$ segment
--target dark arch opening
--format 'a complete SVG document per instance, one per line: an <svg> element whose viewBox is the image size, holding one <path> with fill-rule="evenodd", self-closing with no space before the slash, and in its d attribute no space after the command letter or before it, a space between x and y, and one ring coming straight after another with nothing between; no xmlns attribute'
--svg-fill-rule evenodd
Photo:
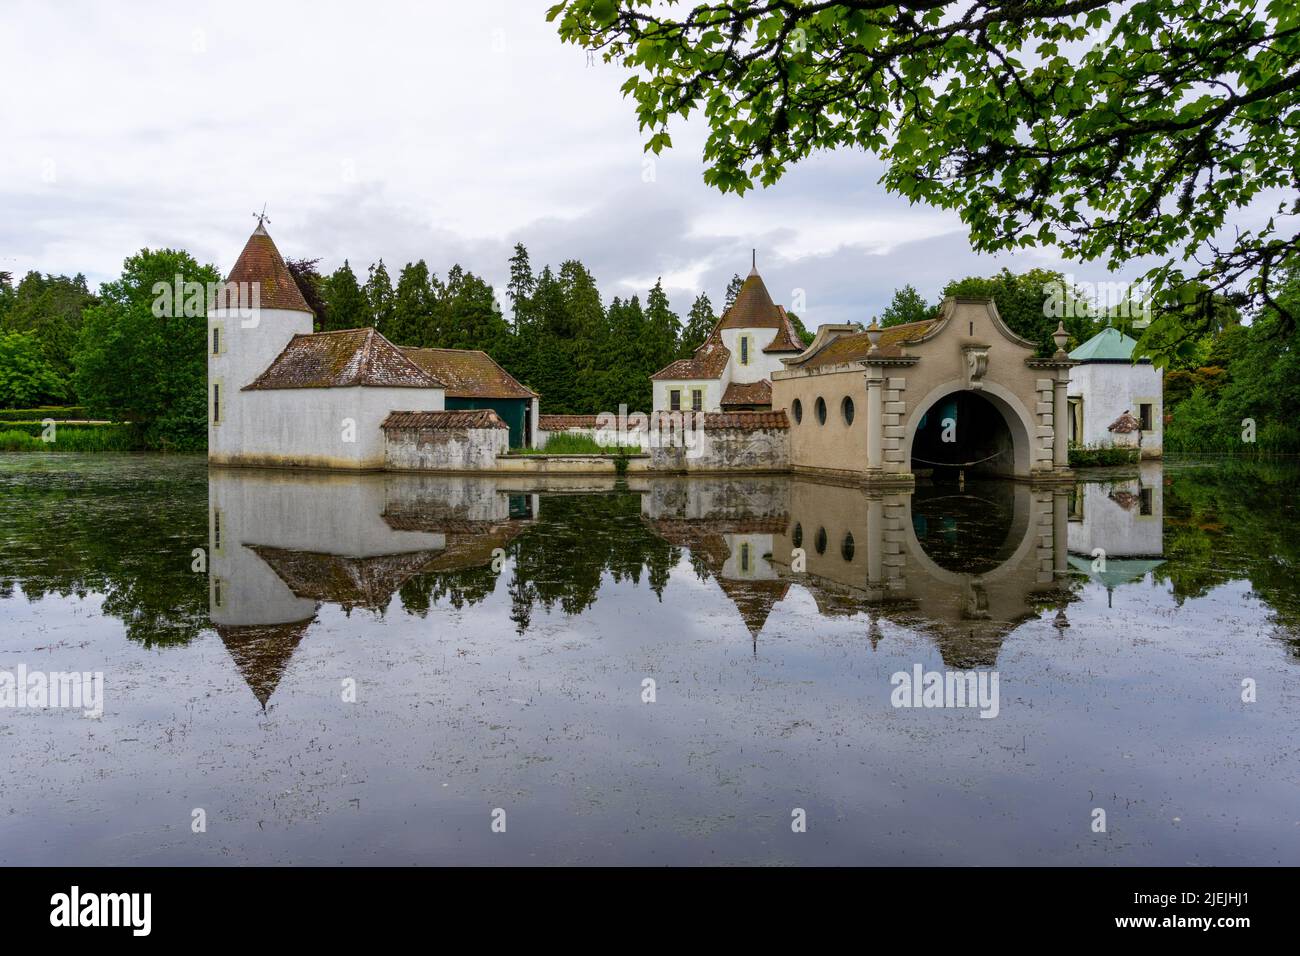
<svg viewBox="0 0 1300 956"><path fill-rule="evenodd" d="M911 470L919 478L931 478L937 481L956 480L962 471L968 477L993 476L1011 476L1014 472L1014 445L1010 428L1001 410L982 394L974 391L957 391L940 398L923 415L917 427L912 445Z"/></svg>
<svg viewBox="0 0 1300 956"><path fill-rule="evenodd" d="M961 492L932 485L918 486L912 498L912 525L919 544L926 554L943 569L962 574L985 574L999 567L1013 555L1023 535L1017 534L1012 541L1016 515L1015 484L1002 481L977 481L971 483Z"/></svg>

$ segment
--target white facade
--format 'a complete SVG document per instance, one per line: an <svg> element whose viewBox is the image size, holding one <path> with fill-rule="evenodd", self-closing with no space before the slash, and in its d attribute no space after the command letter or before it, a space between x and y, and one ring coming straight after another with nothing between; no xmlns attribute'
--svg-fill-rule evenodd
<svg viewBox="0 0 1300 956"><path fill-rule="evenodd" d="M779 329L769 328L720 329L721 340L730 354L720 377L716 379L673 379L652 381L652 409L665 411L671 409L671 393L675 390L680 392L680 406L682 411L693 411L693 390L701 390L704 412L722 412L722 400L728 386L733 383L748 384L771 378L774 372L785 369L778 355L762 351L778 336ZM748 362L742 364L742 356L747 356ZM742 340L747 340L748 345L742 345Z"/></svg>
<svg viewBox="0 0 1300 956"><path fill-rule="evenodd" d="M773 342L779 330L771 328L742 328L738 329L721 329L721 336L724 344L731 354L723 378L726 384L735 382L747 384L771 378L772 373L784 368L777 355L763 352L764 348ZM742 364L742 338L748 339L748 364Z"/></svg>
<svg viewBox="0 0 1300 956"><path fill-rule="evenodd" d="M210 611L213 623L220 626L274 625L311 620L317 611L317 601L297 595L252 548L258 546L360 559L379 556L445 548L446 540L442 533L395 531L383 520L391 485L380 476L362 478L324 475L315 476L217 470L209 477Z"/></svg>
<svg viewBox="0 0 1300 956"><path fill-rule="evenodd" d="M391 410L443 411L445 390L429 388L354 387L243 390L270 365L294 336L312 333L313 315L300 311L263 309L255 322L232 310L216 309L208 317L208 458L215 464L269 465L356 469L383 468L384 438L380 425Z"/></svg>
<svg viewBox="0 0 1300 956"><path fill-rule="evenodd" d="M1163 423L1162 371L1147 363L1131 364L1124 362L1085 362L1072 368L1067 392L1070 412L1070 442L1086 446L1107 446L1121 444L1107 428L1126 411L1141 420L1144 414L1143 406L1150 406L1144 411L1151 427L1140 432L1142 457L1160 457L1162 453Z"/></svg>
<svg viewBox="0 0 1300 956"><path fill-rule="evenodd" d="M431 388L354 386L337 388L287 388L232 392L229 397L232 414L237 416L217 424L209 423L209 460L219 464L265 465L346 469L383 469L385 456L385 442L381 424L391 411L444 411L444 389ZM222 432L222 443L231 450L219 450L211 436Z"/></svg>
<svg viewBox="0 0 1300 956"><path fill-rule="evenodd" d="M1163 483L1160 463L1150 462L1142 464L1138 478L1114 482L1090 482L1077 486L1073 512L1068 523L1068 549L1071 554L1092 557L1095 549L1102 549L1107 559L1162 556L1163 550Z"/></svg>
<svg viewBox="0 0 1300 956"><path fill-rule="evenodd" d="M671 393L675 390L680 392L681 411L689 411L693 409L692 398L693 390L700 390L702 394L702 412L716 412L721 410L721 400L726 387L726 372L722 379L704 379L656 380L652 381L652 409L665 411L671 409Z"/></svg>
<svg viewBox="0 0 1300 956"><path fill-rule="evenodd" d="M215 309L208 314L207 355L208 381L208 447L210 460L223 461L239 456L246 439L259 429L260 416L254 411L255 405L246 401L248 394L240 391L266 369L295 335L310 334L313 330L313 316L306 312L277 309L263 309L250 315L231 309Z"/></svg>

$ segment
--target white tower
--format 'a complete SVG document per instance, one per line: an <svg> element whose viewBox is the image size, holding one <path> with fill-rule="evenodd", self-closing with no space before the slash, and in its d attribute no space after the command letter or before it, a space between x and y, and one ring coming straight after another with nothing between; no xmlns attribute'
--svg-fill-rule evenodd
<svg viewBox="0 0 1300 956"><path fill-rule="evenodd" d="M314 316L260 218L257 227L249 238L227 280L228 299L220 299L208 315L208 459L224 461L241 450L246 429L257 427L257 417L250 415L246 394L239 391L267 368L295 335L313 333Z"/></svg>

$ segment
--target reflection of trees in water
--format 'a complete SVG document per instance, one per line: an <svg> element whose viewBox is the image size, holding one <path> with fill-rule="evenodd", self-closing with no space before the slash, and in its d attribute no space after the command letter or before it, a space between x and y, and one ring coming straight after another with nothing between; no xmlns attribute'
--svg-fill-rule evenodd
<svg viewBox="0 0 1300 956"><path fill-rule="evenodd" d="M0 479L0 597L10 598L19 586L29 599L104 594L103 614L121 620L130 639L148 646L186 643L208 626L207 577L191 570L192 548L208 546L206 465L200 460L102 455L83 459L66 456L58 471L48 471L35 459L5 463ZM1300 657L1300 537L1295 531L1300 515L1300 470L1294 465L1228 461L1202 466L1168 466L1164 502L1164 563L1155 573L1180 603L1235 580L1248 580L1257 596L1270 607L1294 654ZM637 494L545 495L538 519L501 544L514 565L508 585L514 622L524 632L537 605L577 614L593 604L605 573L617 581L646 581L660 596L683 552L645 527ZM935 563L962 572L979 573L965 547L976 547L982 560L992 561L999 527L1005 539L1010 506L997 493L1010 494L1010 483L968 484L968 503L953 502L950 489L918 487L912 509L941 531L917 535ZM483 601L498 585L483 536L448 535L447 554L401 585L399 592L405 610L421 615L444 600L457 609ZM692 570L703 581L715 576L704 554L690 554Z"/></svg>
<svg viewBox="0 0 1300 956"><path fill-rule="evenodd" d="M49 595L83 598L96 593L104 595L103 614L122 620L128 637L147 646L187 643L208 626L207 575L191 571L193 548L207 548L207 464L199 459L106 455L60 459L61 470L50 472L31 471L26 462L7 462L0 479L0 597L11 597L17 585L33 601ZM29 467L42 467L35 458Z"/></svg>
<svg viewBox="0 0 1300 956"><path fill-rule="evenodd" d="M1217 587L1235 580L1248 579L1256 595L1273 610L1276 622L1296 657L1300 655L1300 541L1296 531L1300 516L1297 494L1300 490L1300 471L1293 463L1256 463L1230 460L1167 471L1164 501L1164 564L1154 572L1156 580L1169 583L1177 603L1206 594Z"/></svg>
<svg viewBox="0 0 1300 956"><path fill-rule="evenodd" d="M1006 481L968 483L965 492L956 492L945 486L918 486L911 503L913 527L919 543L929 557L942 568L957 573L983 574L993 570L1007 560L1014 513L1014 485Z"/></svg>
<svg viewBox="0 0 1300 956"><path fill-rule="evenodd" d="M521 634L529 627L534 606L558 607L567 614L579 614L594 603L606 572L617 582L626 580L639 584L644 575L653 593L661 597L672 567L680 560L680 552L649 532L640 520L640 496L624 493L620 494L543 496L538 518L510 542L501 545L514 566L507 586L512 606L511 617ZM479 603L493 592L498 577L491 569L490 562L480 567L419 573L403 585L399 593L406 609L415 613L425 613L433 603L446 599L456 608Z"/></svg>

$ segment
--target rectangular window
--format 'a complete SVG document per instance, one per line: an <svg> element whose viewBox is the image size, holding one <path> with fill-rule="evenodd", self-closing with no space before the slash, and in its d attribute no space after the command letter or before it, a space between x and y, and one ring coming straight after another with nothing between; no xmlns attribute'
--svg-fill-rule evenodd
<svg viewBox="0 0 1300 956"><path fill-rule="evenodd" d="M670 410L675 411L681 411L681 394L680 390L675 389L670 391Z"/></svg>
<svg viewBox="0 0 1300 956"><path fill-rule="evenodd" d="M749 336L742 336L740 339L740 365L749 365Z"/></svg>
<svg viewBox="0 0 1300 956"><path fill-rule="evenodd" d="M1142 431L1152 431L1152 404L1148 403L1143 403L1138 405L1140 427Z"/></svg>
<svg viewBox="0 0 1300 956"><path fill-rule="evenodd" d="M213 326L212 331L212 355L219 355L221 351L220 332L221 331L219 326Z"/></svg>
<svg viewBox="0 0 1300 956"><path fill-rule="evenodd" d="M1139 489L1139 515L1144 516L1151 516L1153 513L1153 489L1149 487Z"/></svg>
<svg viewBox="0 0 1300 956"><path fill-rule="evenodd" d="M1071 444L1083 444L1083 399L1079 397L1069 397L1067 401L1069 414L1069 432L1068 439Z"/></svg>
<svg viewBox="0 0 1300 956"><path fill-rule="evenodd" d="M747 543L743 543L740 548L740 571L747 573L750 569L750 545Z"/></svg>
<svg viewBox="0 0 1300 956"><path fill-rule="evenodd" d="M703 405L703 390L699 389L692 389L692 410L696 412L702 411Z"/></svg>
<svg viewBox="0 0 1300 956"><path fill-rule="evenodd" d="M222 548L222 511L218 508L214 508L212 515L212 548L214 552L220 552Z"/></svg>
<svg viewBox="0 0 1300 956"><path fill-rule="evenodd" d="M221 417L220 392L220 383L213 383L212 390L212 423L215 425L220 423Z"/></svg>

